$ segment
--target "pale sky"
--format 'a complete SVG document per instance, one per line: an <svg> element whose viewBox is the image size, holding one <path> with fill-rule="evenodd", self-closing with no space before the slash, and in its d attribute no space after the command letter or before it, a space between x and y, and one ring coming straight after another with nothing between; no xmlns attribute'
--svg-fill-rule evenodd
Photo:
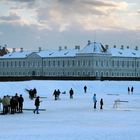
<svg viewBox="0 0 140 140"><path fill-rule="evenodd" d="M81 48L85 46L88 40L99 42L103 44L109 44L110 48L111 47L116 44L119 48L121 45L133 47L138 46L140 47L140 0L78 0L0 0L0 44L2 47L5 43L10 48L19 48L23 47L25 50L27 49L31 50L38 49L38 47L42 47L42 49L58 49L59 46L66 46L69 48L74 48L75 45L80 45Z"/></svg>

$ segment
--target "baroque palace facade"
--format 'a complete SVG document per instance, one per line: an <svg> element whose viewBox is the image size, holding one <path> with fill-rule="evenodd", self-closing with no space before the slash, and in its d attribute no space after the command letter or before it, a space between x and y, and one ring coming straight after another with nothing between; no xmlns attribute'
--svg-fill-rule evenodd
<svg viewBox="0 0 140 140"><path fill-rule="evenodd" d="M59 47L59 50L42 50L39 47L39 51L32 52L30 51L25 51L21 47L20 51L16 51L14 47L12 52L0 57L0 77L10 77L10 76L14 77L18 77L18 76L22 77L26 76L26 77L30 76L59 77L100 77L140 77L140 52L137 47L133 49L131 49L127 46L125 49L122 45L119 49L115 46L111 48L108 47L108 45L104 46L100 43L92 42L88 41L88 43L84 48L80 49L80 46L75 46L75 48L73 49L69 49L65 46L62 50L62 47Z"/></svg>

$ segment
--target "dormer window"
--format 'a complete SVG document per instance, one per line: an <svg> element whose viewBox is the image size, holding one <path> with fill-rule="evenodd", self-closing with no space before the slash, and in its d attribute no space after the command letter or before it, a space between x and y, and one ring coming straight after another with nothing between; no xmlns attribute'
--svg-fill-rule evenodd
<svg viewBox="0 0 140 140"><path fill-rule="evenodd" d="M136 53L132 52L133 55L136 55Z"/></svg>

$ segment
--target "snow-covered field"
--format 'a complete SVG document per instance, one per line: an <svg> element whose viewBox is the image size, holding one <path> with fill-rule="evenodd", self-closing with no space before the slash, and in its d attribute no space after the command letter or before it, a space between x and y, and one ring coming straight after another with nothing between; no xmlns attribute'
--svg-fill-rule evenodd
<svg viewBox="0 0 140 140"><path fill-rule="evenodd" d="M48 97L46 98L41 98L42 102L40 108L47 110L45 111L40 111L40 114L35 114L31 111L26 111L22 114L16 114L0 115L0 140L140 140L140 81L25 81L23 82L0 82L0 97L3 97L3 95L15 95L15 93L22 94L25 100L24 104L24 108L34 108L34 100L30 100L27 93L24 89L36 88L39 96ZM61 94L60 97L62 99L55 101L53 96L52 96L54 89L60 89L61 92L66 91L66 94ZM96 93L98 102L97 103L97 109L94 111L93 106L92 98L94 93ZM120 103L117 108L113 108L114 100L119 99L127 102ZM134 95L128 95L127 91L128 85L129 87L134 86ZM70 88L73 88L75 94L73 99L69 99L69 92ZM104 99L104 103L103 110L99 110L99 102L102 97ZM83 88L86 84L87 88L87 92L85 95Z"/></svg>

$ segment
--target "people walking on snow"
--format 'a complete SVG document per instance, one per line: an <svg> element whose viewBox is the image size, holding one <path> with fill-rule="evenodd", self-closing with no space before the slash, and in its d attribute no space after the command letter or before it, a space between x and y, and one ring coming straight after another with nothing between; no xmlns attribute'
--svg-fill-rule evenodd
<svg viewBox="0 0 140 140"><path fill-rule="evenodd" d="M128 94L130 94L130 88L128 86Z"/></svg>
<svg viewBox="0 0 140 140"><path fill-rule="evenodd" d="M39 110L40 102L41 102L39 98L41 97L37 96L37 98L35 100L35 107L36 107L34 111L33 112L37 114L39 114Z"/></svg>
<svg viewBox="0 0 140 140"><path fill-rule="evenodd" d="M103 103L104 105L103 100L101 97L100 104L100 109L103 109Z"/></svg>
<svg viewBox="0 0 140 140"><path fill-rule="evenodd" d="M58 99L58 95L56 89L55 89L53 93L53 95L55 98L56 101Z"/></svg>
<svg viewBox="0 0 140 140"><path fill-rule="evenodd" d="M94 94L93 97L94 109L96 109L96 102L97 104L96 94Z"/></svg>
<svg viewBox="0 0 140 140"><path fill-rule="evenodd" d="M69 92L70 96L70 99L73 99L74 92L72 88L71 88Z"/></svg>
<svg viewBox="0 0 140 140"><path fill-rule="evenodd" d="M84 93L88 92L87 91L87 86L84 86Z"/></svg>
<svg viewBox="0 0 140 140"><path fill-rule="evenodd" d="M133 94L134 87L132 85L131 90L131 94Z"/></svg>
<svg viewBox="0 0 140 140"><path fill-rule="evenodd" d="M57 91L57 99L60 99L60 93L61 93L59 89Z"/></svg>
<svg viewBox="0 0 140 140"><path fill-rule="evenodd" d="M0 109L1 111L1 106L2 100L0 97Z"/></svg>

